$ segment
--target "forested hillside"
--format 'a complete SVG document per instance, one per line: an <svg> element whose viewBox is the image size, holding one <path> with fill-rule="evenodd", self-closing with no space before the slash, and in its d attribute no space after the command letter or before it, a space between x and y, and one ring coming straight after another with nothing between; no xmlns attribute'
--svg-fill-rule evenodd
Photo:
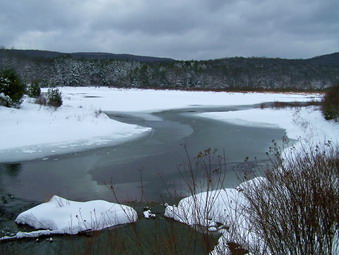
<svg viewBox="0 0 339 255"><path fill-rule="evenodd" d="M74 86L87 86L91 85L100 86L147 88L209 89L226 90L256 89L261 90L322 90L331 86L339 80L339 53L321 56L309 59L297 59L293 60L273 58L247 58L239 57L202 61L177 61L172 59L147 57L122 54L96 53L73 53L69 54L56 52L29 50L16 50L0 49L0 69L7 68L14 68L26 83L37 81L43 85Z"/></svg>

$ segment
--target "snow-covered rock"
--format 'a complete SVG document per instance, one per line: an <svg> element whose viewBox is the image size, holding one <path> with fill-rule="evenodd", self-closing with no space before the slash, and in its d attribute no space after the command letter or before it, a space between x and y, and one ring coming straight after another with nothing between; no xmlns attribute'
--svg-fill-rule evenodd
<svg viewBox="0 0 339 255"><path fill-rule="evenodd" d="M227 226L231 219L238 217L237 213L239 208L243 205L245 201L242 194L235 189L224 189L199 193L195 195L184 198L178 203L178 206L167 206L165 210L165 217L172 218L177 221L187 224L191 226L198 225L209 227L215 227L217 222Z"/></svg>
<svg viewBox="0 0 339 255"><path fill-rule="evenodd" d="M26 224L40 230L29 233L20 232L16 234L16 238L31 237L36 237L41 235L62 234L78 234L78 232L99 230L117 225L135 222L138 218L135 210L131 207L101 200L97 200L85 202L81 202L71 201L55 195L47 202L36 206L18 215L15 221L19 224Z"/></svg>
<svg viewBox="0 0 339 255"><path fill-rule="evenodd" d="M147 219L152 218L156 218L156 215L151 212L151 210L147 210L143 212L144 217Z"/></svg>

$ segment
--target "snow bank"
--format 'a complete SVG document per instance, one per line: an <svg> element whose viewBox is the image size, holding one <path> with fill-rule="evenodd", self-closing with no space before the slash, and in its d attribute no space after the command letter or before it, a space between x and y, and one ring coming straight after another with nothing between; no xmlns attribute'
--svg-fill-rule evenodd
<svg viewBox="0 0 339 255"><path fill-rule="evenodd" d="M325 120L319 108L320 107L310 106L309 107L277 109L252 109L233 112L222 112L200 113L199 116L216 120L232 123L238 125L252 126L274 128L279 127L285 129L287 137L299 141L290 148L285 148L281 155L285 158L292 157L296 155L295 151L305 151L318 145L322 145L328 141L331 141L334 146L339 146L339 124L334 121L329 121Z"/></svg>
<svg viewBox="0 0 339 255"><path fill-rule="evenodd" d="M138 217L136 212L133 208L123 205L109 202L101 200L97 200L85 202L79 202L71 201L55 195L47 202L32 208L18 215L15 221L19 224L26 224L40 230L27 233L25 232L20 232L16 234L15 238L32 237L36 237L41 235L64 234L78 234L78 232L99 230L117 225L135 222Z"/></svg>
<svg viewBox="0 0 339 255"><path fill-rule="evenodd" d="M266 179L262 177L258 177L246 182L244 182L234 189L230 188L200 193L181 199L177 206L167 206L165 210L165 217L171 218L175 220L191 226L202 226L206 227L211 231L219 230L222 235L219 240L219 243L211 254L230 254L226 244L229 241L237 240L240 235L251 243L251 240L256 240L254 233L249 232L249 225L246 214L247 201L242 192L247 189L249 189L254 185L259 185ZM238 236L230 236L231 233L237 233Z"/></svg>
<svg viewBox="0 0 339 255"><path fill-rule="evenodd" d="M239 204L239 202L243 200L241 193L234 189L222 189L224 190L219 190L199 193L195 195L184 198L178 203L178 206L167 206L165 210L165 217L172 218L177 221L187 224L191 226L196 226L194 225L209 227L216 227L218 222L227 225L228 220L232 219L237 210L236 209ZM228 205L227 207L224 205Z"/></svg>
<svg viewBox="0 0 339 255"><path fill-rule="evenodd" d="M64 105L56 110L50 107L45 107L30 103L30 100L26 98L20 109L0 107L0 117L1 121L0 130L1 137L0 150L0 162L11 161L34 158L80 150L111 144L117 144L144 134L152 130L151 129L134 125L125 124L111 119L105 114L99 111Z"/></svg>
<svg viewBox="0 0 339 255"><path fill-rule="evenodd" d="M244 110L233 112L223 112L201 113L199 116L232 123L239 125L266 127L270 127L274 128L278 127L286 129L286 133L289 138L297 140L298 139L307 139L308 141L311 139L316 143L323 142L327 140L337 141L339 137L339 125L333 121L329 121L325 120L319 108L320 107L309 106L311 107L277 109L256 109Z"/></svg>

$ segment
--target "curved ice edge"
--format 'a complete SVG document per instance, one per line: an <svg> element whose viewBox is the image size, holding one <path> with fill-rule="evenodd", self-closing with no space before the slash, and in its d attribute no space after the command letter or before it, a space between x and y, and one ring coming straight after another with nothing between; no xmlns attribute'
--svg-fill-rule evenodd
<svg viewBox="0 0 339 255"><path fill-rule="evenodd" d="M130 134L118 133L120 132L115 133L111 136L98 136L87 139L75 140L49 144L40 144L28 146L0 150L0 163L7 163L30 160L39 159L46 159L51 156L61 155L65 154L85 151L105 147L114 146L128 142L137 139L144 137L151 133L153 130L152 128L146 127L137 126L137 132Z"/></svg>

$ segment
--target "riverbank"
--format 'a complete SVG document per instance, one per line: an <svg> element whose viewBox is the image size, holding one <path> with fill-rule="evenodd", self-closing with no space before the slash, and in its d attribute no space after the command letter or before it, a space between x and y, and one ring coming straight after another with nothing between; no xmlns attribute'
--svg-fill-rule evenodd
<svg viewBox="0 0 339 255"><path fill-rule="evenodd" d="M325 120L319 107L317 106L308 106L306 107L300 107L277 109L250 109L233 112L215 112L198 114L199 116L233 124L243 126L274 128L278 127L286 130L286 134L289 139L297 140L301 143L307 144L309 146L314 146L329 141L333 142L335 144L339 144L339 124L334 121Z"/></svg>
<svg viewBox="0 0 339 255"><path fill-rule="evenodd" d="M111 119L105 114L98 110L92 110L84 108L64 105L57 109L50 107L34 104L32 99L26 97L23 102L20 109L0 107L0 117L1 121L0 132L1 136L0 151L0 162L9 162L47 157L47 156L67 153L91 148L118 144L146 134L151 131L149 128L142 127L135 125L125 124Z"/></svg>

